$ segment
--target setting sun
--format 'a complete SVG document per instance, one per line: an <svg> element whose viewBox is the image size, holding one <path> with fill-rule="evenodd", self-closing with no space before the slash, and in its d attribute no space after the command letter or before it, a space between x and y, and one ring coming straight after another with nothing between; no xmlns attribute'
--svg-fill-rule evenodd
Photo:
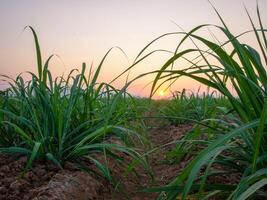
<svg viewBox="0 0 267 200"><path fill-rule="evenodd" d="M160 90L159 93L160 96L165 96L165 94L164 90Z"/></svg>

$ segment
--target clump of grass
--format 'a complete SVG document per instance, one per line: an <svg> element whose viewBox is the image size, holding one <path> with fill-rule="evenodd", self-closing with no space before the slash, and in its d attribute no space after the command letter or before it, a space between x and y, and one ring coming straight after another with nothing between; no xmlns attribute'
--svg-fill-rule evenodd
<svg viewBox="0 0 267 200"><path fill-rule="evenodd" d="M129 155L138 162L146 166L146 163L135 149L125 145L130 137L138 136L134 131L128 128L129 119L136 115L132 98L127 94L125 90L120 91L116 89L111 85L106 83L98 83L97 80L101 70L102 65L109 52L104 57L93 74L92 66L86 76L86 64L83 62L81 72L75 69L71 71L67 77L57 77L54 79L49 69L49 63L53 56L49 57L43 65L40 48L37 36L33 28L29 27L33 34L35 42L37 59L38 75L29 72L31 76L31 81L25 81L20 74L15 80L6 76L2 76L10 85L5 94L0 96L0 152L14 154L20 154L28 156L28 161L26 169L30 168L34 160L39 159L49 160L58 166L62 168L67 160L75 163L79 163L85 159L95 164L102 173L108 180L112 180L106 163L100 162L96 156L100 153L105 156L110 156L119 161L122 161L117 152L123 152ZM117 144L109 143L108 140L111 136L117 138L122 144Z"/></svg>
<svg viewBox="0 0 267 200"><path fill-rule="evenodd" d="M164 117L169 119L170 122L175 125L184 123L189 122L193 120L197 121L201 121L207 119L214 118L220 115L223 115L230 111L230 106L226 98L222 97L216 97L214 92L210 93L208 91L201 94L199 92L195 93L191 92L187 92L185 89L180 92L178 91L171 93L174 95L170 101L165 103L161 109L161 112Z"/></svg>
<svg viewBox="0 0 267 200"><path fill-rule="evenodd" d="M247 32L254 32L260 51L259 52L249 45L241 43L239 39L243 34L236 36L232 34L223 19L215 9L223 25L224 26L213 26L219 30L227 37L228 41L222 44L218 44L196 34L198 30L213 25L201 25L186 33L184 37L179 44L175 53L165 64L159 71L152 86L152 95L156 89L164 83L177 79L182 76L187 76L205 85L218 91L228 99L234 111L238 114L239 125L225 129L220 129L214 128L213 133L217 136L207 142L205 147L185 168L170 184L156 191L166 191L161 194L159 199L174 199L179 196L184 200L191 194L197 194L200 199L209 198L223 193L225 199L230 199L267 198L266 190L267 178L266 167L267 131L267 102L266 98L267 90L267 75L266 71L267 57L266 46L267 48L266 29L263 27L258 6L257 11L259 23L259 28L257 28L248 14L253 30ZM216 173L212 167L214 163L218 163L230 170L223 172L230 176L235 176L231 173L240 173L241 177L238 183L234 183L208 184L207 179ZM174 62L197 51L203 63L191 61L192 67L182 70L168 70L168 67L172 66ZM195 48L179 51L181 45L189 39L195 44ZM210 49L208 50L201 50L196 44L196 40ZM231 45L234 49L229 52L224 49L225 44ZM229 82L233 87L234 93L227 87ZM200 169L205 169L204 174L200 176ZM157 86L162 79L163 81Z"/></svg>

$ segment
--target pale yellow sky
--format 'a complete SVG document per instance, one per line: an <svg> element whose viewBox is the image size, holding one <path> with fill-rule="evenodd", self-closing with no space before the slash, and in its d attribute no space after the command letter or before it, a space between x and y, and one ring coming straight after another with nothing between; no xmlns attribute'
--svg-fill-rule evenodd
<svg viewBox="0 0 267 200"><path fill-rule="evenodd" d="M187 31L200 24L207 23L219 24L219 20L207 0L86 0L60 0L56 1L48 0L44 1L38 0L0 0L0 24L1 28L0 35L0 73L14 77L24 71L36 71L36 65L34 45L32 36L29 31L21 32L26 25L32 25L38 34L44 59L53 54L59 55L60 59L55 58L51 63L50 70L57 76L68 72L73 68L79 68L82 62L86 62L89 66L92 61L95 67L110 47L119 46L124 50L128 57L128 61L120 51L114 50L110 55L105 63L100 80L108 82L125 69L134 59L140 50L150 41L156 37L167 32L180 31L173 21ZM237 34L251 28L243 6L243 2L254 18L256 13L256 0L212 0L213 5L218 9L233 32ZM158 69L170 55L166 54L155 54L132 70L130 75L130 79L142 73ZM150 50L161 48L174 50L181 37L173 36L162 40L151 47ZM130 88L131 93L143 95L148 93L149 87L142 89L153 78L150 76L136 82ZM180 89L185 88L196 90L200 84L182 78L172 89ZM266 25L267 14L266 10L267 6L267 0L259 0L263 20ZM242 39L248 43L253 43L253 36L247 36ZM125 78L125 77L115 83L119 88L123 85ZM207 30L203 30L202 35L209 35ZM217 37L222 40L221 35Z"/></svg>

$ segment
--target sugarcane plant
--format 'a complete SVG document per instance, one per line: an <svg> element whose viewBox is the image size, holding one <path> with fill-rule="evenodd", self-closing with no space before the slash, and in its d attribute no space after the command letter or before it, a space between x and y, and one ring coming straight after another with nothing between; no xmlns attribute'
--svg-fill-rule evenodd
<svg viewBox="0 0 267 200"><path fill-rule="evenodd" d="M256 27L248 12L247 13L253 29L237 36L233 35L218 11L214 8L223 26L206 24L198 26L187 33L183 32L184 36L178 45L174 54L161 68L157 74L152 86L151 95L162 85L171 81L175 81L183 76L191 78L221 93L224 97L228 99L237 117L238 122L235 126L231 126L231 122L228 122L229 127L225 129L214 129L213 133L218 136L206 141L200 141L198 142L206 145L173 181L167 185L151 191L161 191L160 199L175 199L178 197L182 199L187 199L187 197L196 195L197 199L207 199L214 196L222 199L239 199L237 200L252 198L258 199L267 197L266 189L267 179L267 155L266 151L267 147L267 101L266 97L267 91L267 75L266 71L267 57L267 48L266 30L263 26L258 5L257 8L259 27ZM209 178L218 174L213 166L218 163L224 170L221 172L233 177L237 174L239 174L238 182L209 184ZM208 27L214 27L223 33L227 39L225 43L218 43L197 34L198 31ZM191 60L187 59L191 66L181 70L177 70L173 69L174 63L196 52L199 54L196 59ZM258 52L255 47L240 42L240 38L245 34L249 34L254 33L259 48ZM190 49L180 50L181 45L188 40L193 41L194 47ZM199 43L208 48L208 50L199 47ZM227 45L233 48L229 51L224 47Z"/></svg>
<svg viewBox="0 0 267 200"><path fill-rule="evenodd" d="M130 137L134 137L139 138L139 135L127 125L129 118L136 114L130 95L127 94L126 89L122 90L118 90L111 85L103 82L98 83L98 78L103 64L111 49L107 53L103 58L94 73L91 65L87 76L86 71L86 63L82 64L81 72L77 69L73 69L66 78L62 76L54 78L49 69L49 63L53 57L52 54L43 65L41 52L37 35L34 29L29 26L34 38L35 43L38 73L27 72L32 76L28 81L24 80L21 73L14 79L1 74L2 80L7 81L10 87L0 96L0 152L5 153L22 155L26 155L28 159L26 170L30 169L35 160L45 160L53 163L62 169L66 161L78 164L84 163L86 160L96 165L98 169L108 180L112 180L109 170L106 157L111 157L120 162L124 160L119 156L118 152L122 152L131 156L133 160L146 166L146 162L134 148L126 144ZM112 137L121 142L115 144L108 141ZM99 160L99 154L106 159Z"/></svg>

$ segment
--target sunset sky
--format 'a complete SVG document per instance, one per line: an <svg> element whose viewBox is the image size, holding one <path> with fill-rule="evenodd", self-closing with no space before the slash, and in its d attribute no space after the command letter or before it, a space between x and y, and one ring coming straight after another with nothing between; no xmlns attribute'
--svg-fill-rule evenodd
<svg viewBox="0 0 267 200"><path fill-rule="evenodd" d="M37 31L44 60L53 53L59 55L60 59L56 58L51 62L50 69L55 76L66 74L73 68L80 68L82 62L96 66L110 47L117 46L121 47L128 56L128 60L120 51L115 49L110 55L104 65L102 73L99 81L108 82L130 65L138 53L146 44L159 35L169 32L180 31L177 25L188 31L198 25L205 23L221 24L207 0L82 0L60 0L56 1L48 0L0 0L0 23L1 27L0 36L0 73L14 77L21 72L30 71L36 72L35 50L32 36L29 30L23 31L25 25L31 25ZM251 28L243 4L247 7L253 18L256 19L256 0L210 0L219 11L235 35ZM156 54L131 70L130 79L142 73L158 69L171 54ZM181 37L174 36L163 39L152 46L150 50L161 48L165 49L174 50ZM146 95L150 87L142 88L154 78L150 76L135 82L129 90L133 93L139 95ZM195 90L199 84L187 79L182 79L173 86L172 90L185 88ZM263 23L267 23L267 0L259 0ZM253 35L249 35L242 38L245 42L253 44ZM124 76L114 84L120 88L125 82ZM203 31L203 35L210 36L208 31ZM224 40L218 34L218 39ZM0 88L6 87L1 83Z"/></svg>

